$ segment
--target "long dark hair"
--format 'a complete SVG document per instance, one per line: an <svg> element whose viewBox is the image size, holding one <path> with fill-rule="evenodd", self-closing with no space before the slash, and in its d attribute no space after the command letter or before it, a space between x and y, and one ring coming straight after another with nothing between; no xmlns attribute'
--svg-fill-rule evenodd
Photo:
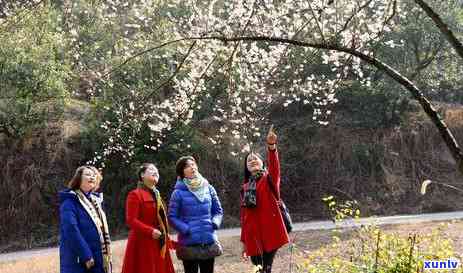
<svg viewBox="0 0 463 273"><path fill-rule="evenodd" d="M251 173L248 169L247 166L247 160L249 156L249 155L254 154L263 162L263 169L265 169L265 162L262 158L262 157L259 153L251 151L247 154L246 155L244 159L244 181L245 183L250 180L249 179L252 174Z"/></svg>

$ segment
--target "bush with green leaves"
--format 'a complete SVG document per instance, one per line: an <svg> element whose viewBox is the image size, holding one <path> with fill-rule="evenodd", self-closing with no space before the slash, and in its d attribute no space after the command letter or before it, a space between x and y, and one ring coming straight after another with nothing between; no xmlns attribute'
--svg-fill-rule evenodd
<svg viewBox="0 0 463 273"><path fill-rule="evenodd" d="M67 87L72 78L70 68L62 57L62 48L63 38L60 33L56 32L58 15L56 11L46 8L38 8L34 14L27 13L19 18L14 18L0 26L0 85L0 122L1 126L0 132L13 139L20 138L32 130L45 126L50 119L59 119L64 109L69 93Z"/></svg>

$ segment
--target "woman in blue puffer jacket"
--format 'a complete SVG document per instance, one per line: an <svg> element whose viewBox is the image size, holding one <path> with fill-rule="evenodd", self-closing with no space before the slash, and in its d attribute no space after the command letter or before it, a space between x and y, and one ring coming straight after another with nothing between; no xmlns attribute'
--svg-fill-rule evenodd
<svg viewBox="0 0 463 273"><path fill-rule="evenodd" d="M198 167L194 158L190 156L180 157L176 164L176 171L178 178L173 192L170 199L168 216L170 223L174 229L178 231L178 244L177 255L183 262L185 273L198 273L198 269L203 273L213 273L215 258L206 254L206 257L197 257L193 259L186 258L179 255L180 248L187 246L191 249L203 247L207 249L218 242L216 231L221 225L223 215L223 211L218 197L214 188L198 171Z"/></svg>
<svg viewBox="0 0 463 273"><path fill-rule="evenodd" d="M94 191L99 183L98 173L90 166L82 166L77 169L74 176L68 185L69 189L59 192L60 204L60 245L59 249L60 257L60 273L112 273L111 252L109 231L105 213L102 208L102 195Z"/></svg>

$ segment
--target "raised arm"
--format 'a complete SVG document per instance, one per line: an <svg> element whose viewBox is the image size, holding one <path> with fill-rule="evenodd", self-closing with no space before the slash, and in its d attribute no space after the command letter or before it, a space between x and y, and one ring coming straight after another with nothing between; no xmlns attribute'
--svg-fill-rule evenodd
<svg viewBox="0 0 463 273"><path fill-rule="evenodd" d="M277 148L277 136L274 131L273 129L273 125L272 125L268 133L266 141L267 141L267 147L268 149L267 154L267 158L268 170L271 177L271 181L276 192L279 198L280 194L280 165L278 153Z"/></svg>
<svg viewBox="0 0 463 273"><path fill-rule="evenodd" d="M279 198L280 194L280 166L278 152L276 148L272 150L269 148L267 152L268 154L268 163L267 161L268 167L268 171L271 177L271 182L273 185L273 187L276 191Z"/></svg>

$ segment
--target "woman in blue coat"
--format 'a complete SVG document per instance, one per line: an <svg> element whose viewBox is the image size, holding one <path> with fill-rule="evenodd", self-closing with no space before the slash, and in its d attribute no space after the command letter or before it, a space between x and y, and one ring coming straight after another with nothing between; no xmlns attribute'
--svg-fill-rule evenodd
<svg viewBox="0 0 463 273"><path fill-rule="evenodd" d="M196 247L201 248L212 249L211 246L217 246L218 242L216 231L221 225L223 215L223 211L217 194L213 186L199 173L197 164L194 158L190 156L180 157L176 164L176 171L178 178L173 192L170 199L168 216L171 226L178 231L178 238L177 255L183 262L185 273L198 273L199 268L201 273L213 273L215 258L206 254L207 257L198 257L194 259L185 258L179 255L179 251L186 246L190 249ZM214 250L212 255L217 254Z"/></svg>
<svg viewBox="0 0 463 273"><path fill-rule="evenodd" d="M109 232L105 214L102 209L102 196L94 191L97 184L98 174L89 166L82 166L77 169L74 176L68 185L69 189L60 192L59 195L61 204L60 207L60 273L84 273L88 272L97 273L111 273L111 253Z"/></svg>

